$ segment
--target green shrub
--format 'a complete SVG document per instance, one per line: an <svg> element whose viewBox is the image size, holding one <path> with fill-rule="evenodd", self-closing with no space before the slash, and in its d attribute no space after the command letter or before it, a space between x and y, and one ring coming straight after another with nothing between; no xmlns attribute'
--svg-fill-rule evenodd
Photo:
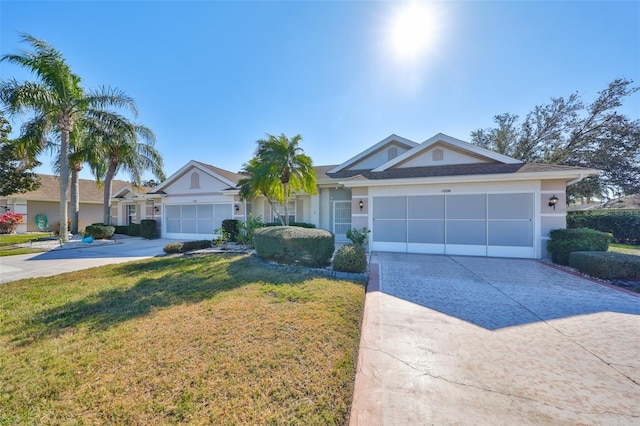
<svg viewBox="0 0 640 426"><path fill-rule="evenodd" d="M192 241L184 242L181 250L184 254L185 253L189 251L203 249L212 247L212 241L210 240L198 240L196 241Z"/></svg>
<svg viewBox="0 0 640 426"><path fill-rule="evenodd" d="M124 225L126 226L115 226L115 232L113 233L118 234L127 235L128 233L128 226Z"/></svg>
<svg viewBox="0 0 640 426"><path fill-rule="evenodd" d="M561 229L553 230L549 233L551 238L547 244L547 249L551 255L553 263L564 265L568 265L570 252L578 251L607 251L612 238L610 234L586 228L577 228L575 229Z"/></svg>
<svg viewBox="0 0 640 426"><path fill-rule="evenodd" d="M333 269L337 271L360 273L366 272L367 266L367 261L365 249L352 244L348 244L341 247L334 256L333 261Z"/></svg>
<svg viewBox="0 0 640 426"><path fill-rule="evenodd" d="M140 236L141 234L140 228L140 224L132 223L128 225L127 234L127 235L132 236Z"/></svg>
<svg viewBox="0 0 640 426"><path fill-rule="evenodd" d="M237 239L240 244L244 244L248 247L254 247L253 239L255 230L261 228L265 226L261 216L253 216L251 213L245 222L240 222L239 225L240 231Z"/></svg>
<svg viewBox="0 0 640 426"><path fill-rule="evenodd" d="M115 227L113 226L98 224L100 225L90 225L86 227L84 232L84 236L90 236L95 239L104 239L112 237L115 231Z"/></svg>
<svg viewBox="0 0 640 426"><path fill-rule="evenodd" d="M371 231L365 227L361 228L363 229L358 229L354 228L347 231L346 236L352 243L356 247L361 248L365 250L367 245L368 239L368 235Z"/></svg>
<svg viewBox="0 0 640 426"><path fill-rule="evenodd" d="M311 228L317 228L314 224L302 222L290 222L288 226L292 227ZM279 222L269 222L271 223L266 223L262 226L269 227L274 227L281 226L283 225Z"/></svg>
<svg viewBox="0 0 640 426"><path fill-rule="evenodd" d="M168 254L175 254L180 253L182 252L183 244L182 242L174 242L167 244L163 249L164 252Z"/></svg>
<svg viewBox="0 0 640 426"><path fill-rule="evenodd" d="M580 251L571 253L569 259L569 265L588 275L599 278L608 279L618 279L640 281L640 256L608 252L600 252L590 251L584 252Z"/></svg>
<svg viewBox="0 0 640 426"><path fill-rule="evenodd" d="M567 228L588 228L613 234L614 241L618 243L625 244L640 245L640 212L623 212L621 213L612 211L607 213L575 213L567 215Z"/></svg>
<svg viewBox="0 0 640 426"><path fill-rule="evenodd" d="M156 220L146 219L141 220L140 227L140 236L146 239L153 239L158 238L156 224Z"/></svg>
<svg viewBox="0 0 640 426"><path fill-rule="evenodd" d="M226 219L222 221L222 231L228 241L232 242L236 242L239 232L238 223L239 221L235 219Z"/></svg>
<svg viewBox="0 0 640 426"><path fill-rule="evenodd" d="M254 243L257 254L264 259L286 264L293 264L311 267L321 267L329 265L331 257L335 248L335 242L334 235L328 231L320 229L308 229L290 226L263 227L254 231Z"/></svg>

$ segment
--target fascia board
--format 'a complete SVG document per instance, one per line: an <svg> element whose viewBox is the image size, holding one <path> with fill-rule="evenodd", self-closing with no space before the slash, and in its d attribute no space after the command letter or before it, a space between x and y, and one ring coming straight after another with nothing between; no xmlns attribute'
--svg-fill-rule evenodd
<svg viewBox="0 0 640 426"><path fill-rule="evenodd" d="M583 176L597 175L600 171L595 169L585 169L587 170L559 172L539 172L515 174L498 174L476 175L452 176L442 176L422 178L388 179L357 181L342 180L338 182L345 187L364 187L387 186L415 185L430 184L465 183L508 182L539 180L563 179L570 180Z"/></svg>
<svg viewBox="0 0 640 426"><path fill-rule="evenodd" d="M392 141L397 141L412 147L409 151L420 145L415 142L405 138L393 134L379 142L365 150L336 167L326 173L335 173L341 170L365 157L378 149L382 146Z"/></svg>
<svg viewBox="0 0 640 426"><path fill-rule="evenodd" d="M428 139L421 144L374 169L373 170L374 172L378 172L386 170L426 150L435 144L441 141L451 145L461 150L473 153L485 157L490 158L501 163L510 164L522 163L522 161L488 150L466 142L441 133L440 133Z"/></svg>

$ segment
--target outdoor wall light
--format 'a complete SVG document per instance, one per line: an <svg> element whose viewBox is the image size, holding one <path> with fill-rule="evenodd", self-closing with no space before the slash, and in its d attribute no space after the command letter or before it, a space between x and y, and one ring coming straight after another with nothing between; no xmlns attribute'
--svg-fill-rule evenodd
<svg viewBox="0 0 640 426"><path fill-rule="evenodd" d="M159 213L160 210L158 206L154 206L154 211L155 213Z"/></svg>
<svg viewBox="0 0 640 426"><path fill-rule="evenodd" d="M359 206L360 210L362 210L364 205L363 201L361 199L359 202Z"/></svg>
<svg viewBox="0 0 640 426"><path fill-rule="evenodd" d="M239 205L237 204L235 204L234 209L235 207L235 212L238 213L240 209Z"/></svg>
<svg viewBox="0 0 640 426"><path fill-rule="evenodd" d="M559 200L559 198L554 195L550 198L549 197L549 201L548 205L554 209L554 211Z"/></svg>

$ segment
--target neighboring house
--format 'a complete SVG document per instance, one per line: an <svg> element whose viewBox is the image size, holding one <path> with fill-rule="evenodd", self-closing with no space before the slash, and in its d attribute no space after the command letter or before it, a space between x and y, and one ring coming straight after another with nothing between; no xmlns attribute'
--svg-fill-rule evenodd
<svg viewBox="0 0 640 426"><path fill-rule="evenodd" d="M56 176L40 174L41 184L39 189L22 194L16 194L6 197L0 197L0 214L8 211L24 214L25 224L19 226L16 232L20 233L40 231L36 223L36 216L40 221L41 226L45 224L44 219L46 219L46 229L52 232L58 230L60 219L60 193L59 178ZM79 184L80 199L79 220L79 229L83 230L89 224L103 222L103 187L98 186L94 180L80 179ZM117 191L129 185L126 181L113 180L113 190ZM70 200L69 194L70 188L67 195Z"/></svg>
<svg viewBox="0 0 640 426"><path fill-rule="evenodd" d="M345 241L347 229L367 227L371 230L369 245L371 250L419 253L535 258L545 257L549 230L565 227L566 209L566 186L598 173L595 169L527 163L490 151L443 134L438 134L420 144L392 135L339 165L316 167L318 195L293 194L289 209L290 221L309 222L335 233L337 241ZM207 239L228 218L243 220L251 213L273 222L284 209L273 210L268 201L262 197L247 201L240 200L238 185L242 175L196 161L191 161L147 194L141 194L128 187L114 194L111 223L121 225L147 218L156 218L162 237L173 239ZM549 205L552 198L558 203Z"/></svg>

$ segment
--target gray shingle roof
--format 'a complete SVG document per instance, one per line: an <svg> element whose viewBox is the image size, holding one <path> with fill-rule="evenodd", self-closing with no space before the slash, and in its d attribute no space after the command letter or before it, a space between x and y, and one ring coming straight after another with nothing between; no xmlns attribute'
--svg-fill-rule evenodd
<svg viewBox="0 0 640 426"><path fill-rule="evenodd" d="M522 173L550 172L555 171L575 171L581 169L588 170L583 168L569 166L553 165L533 163L523 163L507 164L496 162L488 163L459 164L451 165L414 167L389 169L379 172L374 172L370 170L348 170L335 173L327 174L328 177L335 179L346 179L358 177L358 179L370 180L385 179L398 179L449 176L480 175L489 174Z"/></svg>
<svg viewBox="0 0 640 426"><path fill-rule="evenodd" d="M232 172L227 170L194 160L196 162L204 167L225 178L231 181L237 185L240 180L247 177L245 175L238 173Z"/></svg>

